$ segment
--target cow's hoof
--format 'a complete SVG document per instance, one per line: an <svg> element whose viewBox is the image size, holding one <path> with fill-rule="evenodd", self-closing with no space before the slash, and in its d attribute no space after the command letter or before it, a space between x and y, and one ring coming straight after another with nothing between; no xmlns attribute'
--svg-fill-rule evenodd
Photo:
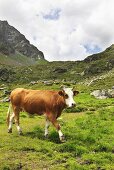
<svg viewBox="0 0 114 170"><path fill-rule="evenodd" d="M19 131L19 135L23 135L23 132L21 131Z"/></svg>
<svg viewBox="0 0 114 170"><path fill-rule="evenodd" d="M48 138L48 134L46 134L44 135L46 139Z"/></svg>
<svg viewBox="0 0 114 170"><path fill-rule="evenodd" d="M8 129L8 133L12 133L12 129Z"/></svg>
<svg viewBox="0 0 114 170"><path fill-rule="evenodd" d="M60 140L62 143L66 142L64 135L60 137Z"/></svg>

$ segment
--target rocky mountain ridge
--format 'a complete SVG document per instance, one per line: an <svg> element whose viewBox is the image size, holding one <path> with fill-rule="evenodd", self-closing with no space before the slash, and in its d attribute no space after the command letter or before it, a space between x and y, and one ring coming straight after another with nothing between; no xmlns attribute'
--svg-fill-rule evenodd
<svg viewBox="0 0 114 170"><path fill-rule="evenodd" d="M91 55L84 59L84 63L85 62L89 63L97 60L105 59L109 58L109 60L112 54L113 56L114 52L114 44L111 45L111 46L107 48L102 52L95 54ZM113 59L113 58L112 57L112 59Z"/></svg>
<svg viewBox="0 0 114 170"><path fill-rule="evenodd" d="M42 59L45 60L43 52L39 51L35 46L30 44L30 42L26 39L24 35L22 34L16 29L12 26L9 25L7 21L0 21L0 51L2 54L9 55L13 55L18 53L18 56L20 53L21 57L23 55L29 58L36 60Z"/></svg>

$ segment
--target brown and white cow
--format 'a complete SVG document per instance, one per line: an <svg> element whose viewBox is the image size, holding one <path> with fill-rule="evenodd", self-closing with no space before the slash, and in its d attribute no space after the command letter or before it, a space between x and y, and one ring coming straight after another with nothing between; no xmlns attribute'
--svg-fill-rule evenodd
<svg viewBox="0 0 114 170"><path fill-rule="evenodd" d="M59 137L62 142L64 140L64 136L60 129L60 126L57 120L57 119L61 114L64 108L69 107L74 107L76 104L73 98L73 96L79 93L78 91L73 91L73 89L71 88L65 88L65 87L60 91L42 90L33 90L21 88L18 88L12 91L10 97L10 99L11 103L9 107L7 116L8 130L9 133L12 133L12 129L13 119L15 119L15 123L17 127L19 134L22 134L22 131L19 125L19 114L22 110L27 112L30 114L35 114L40 115L45 114L46 116L45 133L45 137L49 136L48 135L48 130L50 122L54 125L59 134ZM10 113L12 112L12 114L10 117Z"/></svg>

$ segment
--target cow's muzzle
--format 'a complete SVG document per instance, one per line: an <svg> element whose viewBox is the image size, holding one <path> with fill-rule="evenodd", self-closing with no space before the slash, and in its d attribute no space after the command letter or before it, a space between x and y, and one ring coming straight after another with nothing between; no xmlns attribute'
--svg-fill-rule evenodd
<svg viewBox="0 0 114 170"><path fill-rule="evenodd" d="M74 103L73 102L71 107L76 107L76 104Z"/></svg>

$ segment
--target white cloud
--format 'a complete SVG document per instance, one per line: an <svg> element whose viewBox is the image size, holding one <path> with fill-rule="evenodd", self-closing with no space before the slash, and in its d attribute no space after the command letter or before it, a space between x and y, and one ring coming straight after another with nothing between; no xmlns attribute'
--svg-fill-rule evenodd
<svg viewBox="0 0 114 170"><path fill-rule="evenodd" d="M62 1L55 0L20 0L0 0L0 20L6 20L12 25L25 35L28 40L33 44L38 47L39 50L43 51L46 59L51 61L54 60L81 60L90 54L100 49L103 50L107 47L114 43L114 18L113 20L114 14L114 1L112 0L109 1L105 0L79 0L60 0Z"/></svg>

